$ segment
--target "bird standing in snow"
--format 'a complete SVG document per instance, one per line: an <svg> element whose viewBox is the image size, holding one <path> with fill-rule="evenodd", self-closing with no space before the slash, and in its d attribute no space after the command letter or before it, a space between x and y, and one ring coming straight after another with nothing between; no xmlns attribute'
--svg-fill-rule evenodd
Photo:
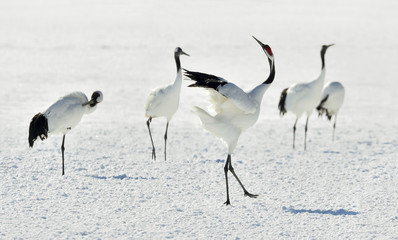
<svg viewBox="0 0 398 240"><path fill-rule="evenodd" d="M306 150L306 140L308 127L308 123L309 117L312 113L313 109L318 105L321 99L321 93L324 82L326 70L325 65L325 61L324 57L327 49L335 44L329 45L323 45L320 53L322 62L322 66L320 76L316 79L310 82L293 84L293 85L283 90L281 94L280 99L278 106L281 115L283 115L288 111L293 112L296 116L296 120L293 127L293 148L295 148L295 140L296 124L298 120L303 114L305 112L307 116L306 120L305 131L304 146L304 150Z"/></svg>
<svg viewBox="0 0 398 240"><path fill-rule="evenodd" d="M259 116L261 103L264 94L274 80L275 73L274 56L271 48L253 37L261 46L268 58L270 69L269 77L262 83L247 93L232 83L228 82L224 79L216 76L197 72L193 72L186 70L185 76L196 82L188 87L201 87L209 90L211 101L211 106L217 114L213 116L201 108L195 106L195 112L199 117L203 127L221 139L228 146L228 153L226 163L224 169L226 184L227 199L225 204L230 205L228 178L228 170L232 173L244 191L244 195L254 198L259 195L252 194L247 191L236 174L232 165L231 155L236 147L240 134L246 129L254 125Z"/></svg>
<svg viewBox="0 0 398 240"><path fill-rule="evenodd" d="M336 117L334 118L333 131L332 140L334 141L335 132L337 116L339 110L343 103L345 94L345 90L343 85L339 82L328 82L324 87L322 91L322 95L320 104L316 108L319 114L321 117L324 113L330 121L333 115Z"/></svg>
<svg viewBox="0 0 398 240"><path fill-rule="evenodd" d="M30 122L28 142L30 147L33 147L35 141L38 137L42 140L46 139L49 134L63 133L63 138L61 147L62 155L62 175L64 175L64 149L65 135L79 123L84 114L88 114L94 111L98 103L102 102L103 98L103 94L99 91L95 91L92 95L90 101L84 93L80 92L73 92L61 98L53 104L43 113L39 113L34 116Z"/></svg>
<svg viewBox="0 0 398 240"><path fill-rule="evenodd" d="M164 138L165 142L164 149L164 156L166 161L166 154L167 134L169 123L172 117L178 109L180 95L180 91L182 82L182 76L180 60L180 55L189 55L183 51L180 47L177 47L174 52L174 55L177 68L177 76L174 83L161 87L152 90L147 99L145 110L145 114L148 119L146 123L148 128L149 133L152 145L152 159L156 160L156 156L155 149L152 137L150 128L150 124L153 118L160 117L166 117L167 122L166 127Z"/></svg>

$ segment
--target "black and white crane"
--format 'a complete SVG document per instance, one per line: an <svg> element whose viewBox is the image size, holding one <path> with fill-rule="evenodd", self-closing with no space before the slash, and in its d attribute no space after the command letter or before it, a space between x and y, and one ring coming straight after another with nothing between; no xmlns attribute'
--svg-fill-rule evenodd
<svg viewBox="0 0 398 240"><path fill-rule="evenodd" d="M284 115L288 110L296 115L296 119L293 128L293 148L295 148L295 139L296 125L299 118L305 113L307 117L306 120L305 131L304 146L304 150L306 150L306 142L308 126L308 122L309 118L313 111L318 105L321 99L321 93L323 86L326 72L325 61L325 56L326 50L335 44L328 45L323 45L320 52L322 64L321 72L318 78L312 81L303 83L298 83L294 84L287 88L283 90L281 94L280 99L278 106L281 115Z"/></svg>
<svg viewBox="0 0 398 240"><path fill-rule="evenodd" d="M328 120L332 120L331 119L334 114L334 118L333 131L332 140L334 141L335 136L335 132L337 117L339 111L344 101L345 91L344 86L339 82L328 82L324 87L322 91L322 94L321 101L317 107L316 109L321 117L324 113L327 116Z"/></svg>
<svg viewBox="0 0 398 240"><path fill-rule="evenodd" d="M244 195L255 199L258 195L252 194L247 191L236 174L232 165L231 155L236 147L240 134L245 130L255 124L259 116L262 99L264 94L274 80L275 74L274 56L270 47L253 37L261 46L268 58L270 69L270 73L267 79L262 83L247 93L233 83L228 82L223 78L208 74L198 72L194 72L186 70L185 76L196 82L188 87L201 87L209 90L211 106L216 113L213 117L206 111L199 107L195 106L195 112L200 118L203 128L220 138L228 146L228 154L224 169L226 184L226 192L227 196L226 205L230 205L228 178L228 170L232 173L244 191Z"/></svg>
<svg viewBox="0 0 398 240"><path fill-rule="evenodd" d="M29 147L33 147L35 141L38 137L42 140L47 138L49 134L55 134L59 133L63 134L63 138L61 147L62 155L62 175L65 175L64 166L64 151L65 135L79 123L83 115L91 113L95 110L98 103L102 102L103 98L103 95L101 91L95 91L92 95L90 101L84 93L80 92L73 92L61 98L53 104L44 112L36 114L31 120L29 128L29 138L28 136Z"/></svg>
<svg viewBox="0 0 398 240"><path fill-rule="evenodd" d="M180 60L180 55L189 55L183 51L180 47L177 47L174 52L174 56L177 68L177 76L174 82L168 85L156 88L152 90L147 99L145 109L145 116L149 118L146 123L148 128L149 133L152 145L152 159L156 160L156 156L155 149L150 128L150 124L153 118L160 117L166 117L167 122L166 127L164 138L165 142L164 147L164 157L166 161L166 155L167 135L169 123L171 119L177 110L179 105L180 92L182 83L182 74Z"/></svg>

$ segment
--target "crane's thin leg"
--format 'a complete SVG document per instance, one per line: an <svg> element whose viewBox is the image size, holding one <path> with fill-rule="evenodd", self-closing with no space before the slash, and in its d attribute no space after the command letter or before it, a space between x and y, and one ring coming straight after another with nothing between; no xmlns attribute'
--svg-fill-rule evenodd
<svg viewBox="0 0 398 240"><path fill-rule="evenodd" d="M226 183L226 187L227 199L225 203L223 204L227 205L230 205L229 192L228 179L228 175L227 175L230 162L231 158L229 154L228 155L227 160L225 165L224 168L225 177Z"/></svg>
<svg viewBox="0 0 398 240"><path fill-rule="evenodd" d="M295 138L296 128L296 124L298 120L298 119L297 117L293 127L293 149L295 149Z"/></svg>
<svg viewBox="0 0 398 240"><path fill-rule="evenodd" d="M308 124L309 116L307 116L305 128L305 133L304 146L304 150L306 150L306 140L307 136Z"/></svg>
<svg viewBox="0 0 398 240"><path fill-rule="evenodd" d="M149 118L146 123L148 128L151 141L152 145L152 159L156 160L155 148L154 145L152 137L150 128L150 124L152 119L152 117L149 117Z"/></svg>
<svg viewBox="0 0 398 240"><path fill-rule="evenodd" d="M232 156L228 155L229 161L229 171L231 171L231 172L237 180L240 185L242 188L244 192L244 195L247 196L252 197L250 198L255 198L259 195L249 193L245 188L240 180L234 171L234 167L233 169L231 161L231 157Z"/></svg>
<svg viewBox="0 0 398 240"><path fill-rule="evenodd" d="M62 175L64 175L64 154L65 146L64 148L65 137L65 133L63 136L62 146L61 144L62 159Z"/></svg>
<svg viewBox="0 0 398 240"><path fill-rule="evenodd" d="M333 131L332 140L334 143L335 136L335 132L337 117L337 115L335 115L335 119L333 127Z"/></svg>
<svg viewBox="0 0 398 240"><path fill-rule="evenodd" d="M164 148L164 152L165 162L166 160L166 152L167 138L167 134L168 130L169 122L167 122L166 127L166 129L164 137L165 143Z"/></svg>

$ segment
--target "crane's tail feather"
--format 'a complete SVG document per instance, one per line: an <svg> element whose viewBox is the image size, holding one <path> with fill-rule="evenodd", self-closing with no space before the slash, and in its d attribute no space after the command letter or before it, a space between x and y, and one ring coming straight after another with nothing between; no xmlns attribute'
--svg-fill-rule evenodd
<svg viewBox="0 0 398 240"><path fill-rule="evenodd" d="M217 136L221 138L222 138L223 134L222 133L226 127L226 125L221 122L218 121L211 115L206 111L199 107L195 106L194 107L194 113L199 117L203 128L207 130Z"/></svg>
<svg viewBox="0 0 398 240"><path fill-rule="evenodd" d="M280 111L280 115L282 115L283 116L287 111L285 107L286 100L287 94L287 92L288 88L285 88L282 92L280 97L280 101L279 102L278 107Z"/></svg>
<svg viewBox="0 0 398 240"><path fill-rule="evenodd" d="M217 118L212 116L204 110L200 108L195 106L195 108L194 106L195 112L199 117L202 123L203 128L207 130L219 138L228 146L228 150L230 154L234 151L233 150L236 146L238 140L241 133L240 129L230 124L226 124L226 122L218 120Z"/></svg>
<svg viewBox="0 0 398 240"><path fill-rule="evenodd" d="M41 113L37 113L32 119L30 123L29 132L29 138L28 136L29 146L32 147L33 147L34 142L39 136L42 141L48 137L48 121L46 117Z"/></svg>
<svg viewBox="0 0 398 240"><path fill-rule="evenodd" d="M316 109L318 112L318 116L322 116L325 113L328 118L328 120L331 120L332 115L330 113L329 115L328 109L324 107L325 102L328 100L329 95L327 95L321 100L320 104L316 107Z"/></svg>
<svg viewBox="0 0 398 240"><path fill-rule="evenodd" d="M194 106L194 111L196 115L198 115L201 121L204 126L208 123L210 123L214 122L214 118L211 115L201 108L196 106Z"/></svg>

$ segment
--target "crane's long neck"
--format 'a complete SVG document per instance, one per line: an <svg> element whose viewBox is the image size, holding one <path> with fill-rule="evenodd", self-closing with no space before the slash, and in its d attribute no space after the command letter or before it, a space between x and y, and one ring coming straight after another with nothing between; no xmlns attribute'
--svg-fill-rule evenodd
<svg viewBox="0 0 398 240"><path fill-rule="evenodd" d="M179 54L175 53L175 59L177 70L177 76L175 81L173 85L178 87L181 88L182 82L182 76L181 65L180 61Z"/></svg>
<svg viewBox="0 0 398 240"><path fill-rule="evenodd" d="M270 73L268 77L264 82L253 89L249 94L251 96L255 99L260 103L261 103L263 96L266 91L269 87L273 81L275 77L275 67L274 62L272 59L268 59L270 67Z"/></svg>
<svg viewBox="0 0 398 240"><path fill-rule="evenodd" d="M321 54L322 66L322 71L325 67L325 58L326 48L324 51L322 48Z"/></svg>
<svg viewBox="0 0 398 240"><path fill-rule="evenodd" d="M273 60L269 59L268 59L270 67L270 73L266 81L265 81L261 84L271 84L273 81L275 77L275 65Z"/></svg>
<svg viewBox="0 0 398 240"><path fill-rule="evenodd" d="M179 54L175 53L175 59L177 70L177 72L179 72L181 68L181 62L180 64Z"/></svg>
<svg viewBox="0 0 398 240"><path fill-rule="evenodd" d="M323 86L326 72L325 59L325 54L326 50L322 50L321 53L321 57L322 65L321 72L319 76L319 77L311 82L311 85L314 85L316 88L321 89Z"/></svg>

